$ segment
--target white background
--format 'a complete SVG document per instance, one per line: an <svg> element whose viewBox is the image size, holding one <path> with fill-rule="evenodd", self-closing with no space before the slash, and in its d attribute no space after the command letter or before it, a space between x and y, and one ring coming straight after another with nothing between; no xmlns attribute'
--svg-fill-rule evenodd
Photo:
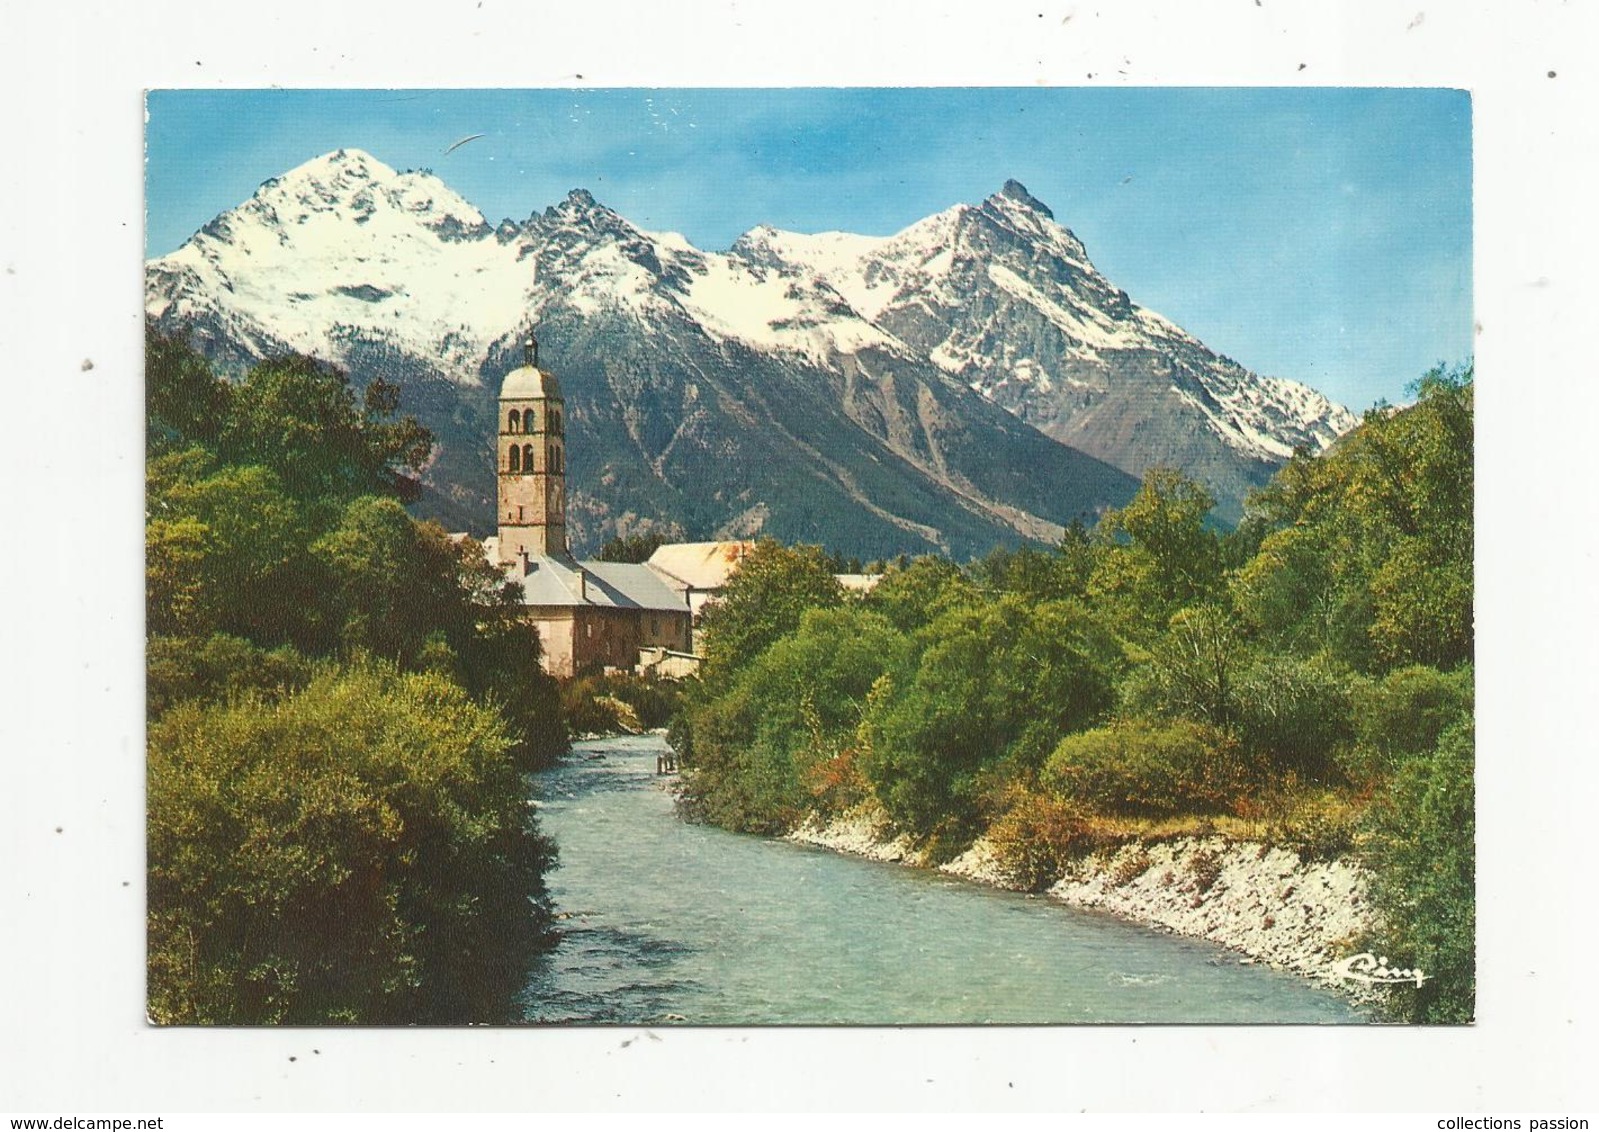
<svg viewBox="0 0 1599 1132"><path fill-rule="evenodd" d="M0 176L0 364L5 555L0 556L0 808L0 1111L705 1109L1426 1110L1438 1113L1592 1109L1595 983L1589 944L1595 883L1587 852L1594 798L1594 508L1591 484L1596 372L1591 347L1597 18L1589 4L1522 0L1286 3L1282 0L1035 0L1031 3L609 3L541 9L506 0L127 4L10 4L0 25L4 155ZM141 90L158 86L1072 85L1093 72L1097 83L1181 85L1438 85L1474 90L1477 190L1479 611L1480 1021L1470 1029L1140 1028L953 1030L168 1031L143 1025Z"/></svg>

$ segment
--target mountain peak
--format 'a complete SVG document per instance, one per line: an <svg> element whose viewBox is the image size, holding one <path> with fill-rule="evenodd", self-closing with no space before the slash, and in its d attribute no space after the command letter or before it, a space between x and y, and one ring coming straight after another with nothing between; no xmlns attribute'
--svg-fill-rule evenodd
<svg viewBox="0 0 1599 1132"><path fill-rule="evenodd" d="M1050 219L1054 219L1054 214L1048 206L1031 195L1024 185L1014 179L1007 179L996 197L1013 201Z"/></svg>
<svg viewBox="0 0 1599 1132"><path fill-rule="evenodd" d="M957 204L888 236L790 232L759 223L723 252L701 252L680 235L643 230L580 187L522 222L492 227L438 178L426 172L396 172L364 150L346 148L321 155L263 185L252 200L219 216L187 246L150 264L146 311L162 325L212 340L230 358L254 358L283 348L322 354L348 367L399 366L473 387L498 364L497 345L535 309L551 306L552 344L578 322L597 317L617 320L617 345L596 346L595 374L648 338L652 352L669 340L689 388L744 388L746 363L784 380L804 372L806 387L864 389L882 375L873 435L888 435L914 463L934 450L908 438L930 420L912 395L911 375L930 389L972 392L1047 436L1135 475L1163 463L1202 477L1233 517L1271 469L1304 443L1321 448L1354 420L1311 390L1251 374L1132 300L1094 268L1079 240L1014 178L980 203ZM698 400L677 405L665 436L698 411ZM641 506L639 498L616 496L617 515ZM627 386L623 404L639 400L639 386ZM1049 507L1027 513L1056 518Z"/></svg>
<svg viewBox="0 0 1599 1132"><path fill-rule="evenodd" d="M308 160L280 177L279 181L301 178L319 179L326 177L340 177L355 180L385 180L398 176L396 171L366 151L358 148L341 148Z"/></svg>

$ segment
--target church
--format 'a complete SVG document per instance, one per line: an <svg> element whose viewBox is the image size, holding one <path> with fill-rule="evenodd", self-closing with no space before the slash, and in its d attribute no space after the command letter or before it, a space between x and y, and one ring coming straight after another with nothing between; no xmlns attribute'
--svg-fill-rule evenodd
<svg viewBox="0 0 1599 1132"><path fill-rule="evenodd" d="M525 606L541 637L544 670L565 678L587 670L655 670L677 676L694 669L691 597L673 576L643 564L575 560L568 548L566 530L564 402L557 379L538 365L538 341L530 334L525 344L525 363L504 378L499 398L497 461L498 534L484 540L486 554L523 585Z"/></svg>

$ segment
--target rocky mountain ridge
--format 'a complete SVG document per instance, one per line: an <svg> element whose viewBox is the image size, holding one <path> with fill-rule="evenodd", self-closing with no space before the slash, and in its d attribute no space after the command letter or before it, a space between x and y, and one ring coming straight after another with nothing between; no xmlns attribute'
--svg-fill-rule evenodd
<svg viewBox="0 0 1599 1132"><path fill-rule="evenodd" d="M688 538L770 533L868 555L927 550L979 554L995 542L1055 537L1062 525L1125 501L1144 467L1171 462L1210 482L1227 513L1297 445L1324 446L1354 418L1303 386L1254 377L1118 292L1092 267L1080 243L1014 181L979 206L959 205L886 238L752 229L726 252L702 252L678 234L643 231L581 189L529 219L495 224L428 172L398 173L365 152L341 149L264 183L249 201L211 221L178 250L147 264L147 315L160 329L183 334L223 369L236 372L262 357L292 349L344 365L358 382L381 375L404 386L404 404L440 435L428 506L452 525L485 531L492 520L491 442L499 377L517 361L517 340L530 323L537 325L546 365L560 374L570 403L572 528L580 544L655 526Z"/></svg>

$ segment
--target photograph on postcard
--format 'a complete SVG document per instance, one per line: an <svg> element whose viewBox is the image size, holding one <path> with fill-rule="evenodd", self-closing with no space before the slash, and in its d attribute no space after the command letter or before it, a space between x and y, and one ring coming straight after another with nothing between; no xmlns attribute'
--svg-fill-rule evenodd
<svg viewBox="0 0 1599 1132"><path fill-rule="evenodd" d="M1132 1023L1469 1023L1475 1015L1474 670L1471 97L1447 88L158 90L146 94L145 254L148 1017L156 1025L934 1025Z"/></svg>

